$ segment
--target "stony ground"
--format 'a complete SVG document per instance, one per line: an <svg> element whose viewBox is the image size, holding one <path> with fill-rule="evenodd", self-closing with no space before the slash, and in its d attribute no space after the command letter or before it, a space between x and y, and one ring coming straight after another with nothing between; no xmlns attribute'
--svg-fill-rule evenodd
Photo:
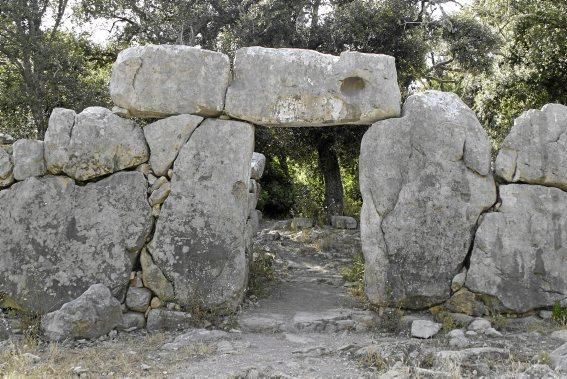
<svg viewBox="0 0 567 379"><path fill-rule="evenodd" d="M430 313L409 314L397 309L370 310L359 296L360 288L357 282L346 282L343 275L354 281L360 250L358 231L337 230L317 228L291 232L287 222L265 221L256 241L256 263L253 268L253 288L238 315L220 320L217 328L205 321L199 321L201 329L151 334L141 331L114 333L95 341L79 341L57 345L43 343L34 333L34 320L24 320L19 332L0 344L0 376L11 377L30 376L41 377L64 376L98 377L102 376L135 377L294 377L339 378L347 377L424 378L495 377L556 378L567 377L550 369L550 352L562 345L560 326L536 315L522 318L512 318L496 315L486 318L498 332L489 333L452 330L458 327L457 323L445 320L442 331L433 338L426 340L411 338L411 322L416 319L435 319ZM7 313L0 317L0 325L16 324Z"/></svg>

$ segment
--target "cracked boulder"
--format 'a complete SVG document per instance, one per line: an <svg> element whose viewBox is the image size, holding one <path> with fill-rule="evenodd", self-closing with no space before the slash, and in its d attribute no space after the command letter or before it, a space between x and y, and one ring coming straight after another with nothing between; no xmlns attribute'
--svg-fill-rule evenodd
<svg viewBox="0 0 567 379"><path fill-rule="evenodd" d="M50 118L49 125L45 138L45 156L49 172L55 174L63 173L79 181L85 181L137 166L148 161L149 153L142 129L137 126L135 122L121 118L105 108L99 107L89 107L79 114L69 110L59 108L54 110Z"/></svg>
<svg viewBox="0 0 567 379"><path fill-rule="evenodd" d="M400 91L398 85L394 58L386 55L366 54L355 52L345 52L338 56L328 55L309 50L293 49L275 49L259 47L248 47L237 50L234 63L234 79L227 92L225 112L232 117L267 126L322 126L356 124L369 125L379 120L400 116Z"/></svg>
<svg viewBox="0 0 567 379"><path fill-rule="evenodd" d="M143 277L150 288L165 288L162 276L171 282L176 303L186 307L199 306L209 309L235 309L241 300L246 286L247 272L245 229L248 216L248 187L254 142L254 129L251 125L241 122L207 119L195 130L187 143L181 150L175 162L171 191L161 210L153 240L148 247L150 256L144 257L146 265L151 264L156 275Z"/></svg>
<svg viewBox="0 0 567 379"><path fill-rule="evenodd" d="M221 53L188 46L158 45L147 45L128 48L121 52L113 66L110 84L110 94L120 113L130 117L159 118L181 114L193 114L208 117L215 117L222 113L230 75L230 64L228 56Z"/></svg>
<svg viewBox="0 0 567 379"><path fill-rule="evenodd" d="M498 211L484 215L476 235L475 242L470 261L470 266L465 284L471 291L495 297L506 310L522 313L534 309L552 306L556 302L567 299L567 193L555 188L533 185L512 184L500 186L500 195L502 203Z"/></svg>
<svg viewBox="0 0 567 379"><path fill-rule="evenodd" d="M0 298L6 305L42 314L57 309L65 303L78 297L93 284L101 283L108 287L117 298L122 298L127 288L134 260L141 249L152 227L152 218L146 195L147 185L143 174L138 172L123 172L84 186L77 186L71 178L48 176L41 178L30 178L0 192L0 240L2 244L0 251Z"/></svg>
<svg viewBox="0 0 567 379"><path fill-rule="evenodd" d="M461 271L471 245L474 231L480 214L496 202L496 190L490 167L490 146L488 138L473 112L454 94L429 91L409 97L404 106L402 118L383 121L372 126L363 138L360 159L360 178L363 206L361 217L362 244L366 263L365 277L367 294L371 302L377 304L392 304L413 309L427 308L449 299L453 277Z"/></svg>
<svg viewBox="0 0 567 379"><path fill-rule="evenodd" d="M567 190L567 106L556 104L548 104L540 110L529 110L516 119L513 127L503 143L497 158L495 168L496 174L508 182L516 182L552 186Z"/></svg>

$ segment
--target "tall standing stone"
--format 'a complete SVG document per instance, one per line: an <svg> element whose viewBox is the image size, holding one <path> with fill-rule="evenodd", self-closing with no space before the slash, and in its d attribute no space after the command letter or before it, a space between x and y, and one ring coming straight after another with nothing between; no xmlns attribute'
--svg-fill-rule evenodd
<svg viewBox="0 0 567 379"><path fill-rule="evenodd" d="M511 311L522 313L535 309L551 306L555 303L567 298L567 193L555 188L532 185L511 184L500 186L500 196L502 203L497 211L485 215L477 231L465 285L473 291L495 297L504 308Z"/></svg>
<svg viewBox="0 0 567 379"><path fill-rule="evenodd" d="M567 106L556 104L548 104L540 110L529 110L516 119L513 127L504 141L497 157L495 166L496 174L508 182L517 182L552 186L567 190Z"/></svg>
<svg viewBox="0 0 567 379"><path fill-rule="evenodd" d="M159 118L180 114L194 114L207 117L219 116L223 112L225 96L230 76L230 62L228 56L221 53L185 46L157 45L148 45L128 48L120 53L113 66L110 87L110 94L115 104L125 115L135 117Z"/></svg>
<svg viewBox="0 0 567 379"><path fill-rule="evenodd" d="M254 129L251 125L240 122L206 119L193 133L187 144L182 148L174 165L171 193L163 205L149 249L153 262L172 283L176 302L187 307L198 305L210 309L235 309L243 297L247 279L247 265L245 255L245 229L248 216L248 186L254 142ZM147 283L150 288L155 285ZM145 281L151 278L144 276ZM163 283L155 286L163 287Z"/></svg>
<svg viewBox="0 0 567 379"><path fill-rule="evenodd" d="M345 52L338 56L328 55L309 50L293 49L274 49L259 47L248 47L237 50L234 65L234 79L227 92L225 111L231 117L266 126L321 126L355 124L369 125L376 121L392 117L398 117L400 113L400 91L398 85L394 58L389 56L354 52Z"/></svg>
<svg viewBox="0 0 567 379"><path fill-rule="evenodd" d="M496 191L490 168L490 145L486 134L472 111L454 94L429 91L409 97L404 106L402 118L383 121L372 126L363 138L360 159L360 183L364 202L361 217L362 244L366 263L365 277L367 294L371 302L378 304L394 304L413 309L425 308L449 299L452 278L460 272L470 247L476 223L481 213L496 202Z"/></svg>
<svg viewBox="0 0 567 379"><path fill-rule="evenodd" d="M110 288L115 296L121 298L127 289L133 261L143 245L152 228L151 210L147 201L147 185L143 174L138 172L126 172L115 174L100 181L77 187L72 179L52 176L28 179L0 192L0 238L2 242L0 250L0 297L14 306L33 312L44 313L57 309L63 304L76 298L93 284L101 283Z"/></svg>

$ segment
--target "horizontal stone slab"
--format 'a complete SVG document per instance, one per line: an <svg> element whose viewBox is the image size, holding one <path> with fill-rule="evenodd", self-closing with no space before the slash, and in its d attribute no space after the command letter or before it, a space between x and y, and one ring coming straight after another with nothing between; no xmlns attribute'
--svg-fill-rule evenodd
<svg viewBox="0 0 567 379"><path fill-rule="evenodd" d="M230 62L228 56L221 53L185 46L159 45L148 45L129 48L121 52L113 66L110 87L110 93L113 101L123 115L144 118L158 118L181 114L194 114L208 117L221 115L224 107L224 101L230 75Z"/></svg>
<svg viewBox="0 0 567 379"><path fill-rule="evenodd" d="M394 58L390 56L352 52L345 52L338 56L328 55L309 50L293 49L274 49L258 47L247 47L237 51L234 64L234 79L227 92L225 112L232 117L267 126L321 126L355 124L369 125L379 120L400 116L401 101Z"/></svg>

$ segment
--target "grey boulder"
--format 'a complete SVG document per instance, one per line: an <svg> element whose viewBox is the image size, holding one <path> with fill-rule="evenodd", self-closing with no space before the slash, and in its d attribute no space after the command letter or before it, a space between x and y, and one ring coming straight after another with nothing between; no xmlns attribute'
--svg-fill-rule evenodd
<svg viewBox="0 0 567 379"><path fill-rule="evenodd" d="M255 152L254 152L252 157L251 166L251 173L250 177L255 180L260 180L263 175L265 168L266 162L266 158L263 154Z"/></svg>
<svg viewBox="0 0 567 379"><path fill-rule="evenodd" d="M355 124L371 124L379 120L399 116L400 112L400 91L398 85L394 58L386 55L366 54L355 52L344 52L339 56L328 55L309 50L293 49L275 49L259 47L240 48L236 53L234 64L234 79L227 92L225 112L232 117L267 126L321 126Z"/></svg>
<svg viewBox="0 0 567 379"><path fill-rule="evenodd" d="M550 353L551 365L555 370L560 372L567 373L567 342L555 350Z"/></svg>
<svg viewBox="0 0 567 379"><path fill-rule="evenodd" d="M441 330L442 325L428 320L416 320L412 322L411 333L412 337L424 339L432 338L434 336Z"/></svg>
<svg viewBox="0 0 567 379"><path fill-rule="evenodd" d="M25 310L43 314L58 308L63 304L76 298L94 283L101 283L110 288L116 297L122 298L127 288L133 263L152 228L151 210L147 202L145 177L140 172L126 172L115 174L100 181L78 187L70 178L49 176L41 178L30 178L0 192L0 240L2 244L0 251L0 291L8 301Z"/></svg>
<svg viewBox="0 0 567 379"><path fill-rule="evenodd" d="M197 126L203 121L202 117L190 115L179 115L170 117L153 123L148 125L144 128L144 134L151 151L150 162L153 173L157 176L165 176L176 158L180 150L186 143Z"/></svg>
<svg viewBox="0 0 567 379"><path fill-rule="evenodd" d="M190 313L161 309L153 309L148 312L146 327L147 330L153 332L167 330L171 331L187 329L191 327L194 323L194 321Z"/></svg>
<svg viewBox="0 0 567 379"><path fill-rule="evenodd" d="M152 297L152 293L148 288L143 288L129 287L126 297L126 306L131 310L137 312L146 312L150 304Z"/></svg>
<svg viewBox="0 0 567 379"><path fill-rule="evenodd" d="M90 287L80 296L76 299L65 304L58 310L47 314L42 317L41 324L42 330L47 338L52 341L62 341L68 339L93 339L107 334L121 323L122 319L122 314L120 302L114 297L109 289L101 284L95 284Z"/></svg>
<svg viewBox="0 0 567 379"><path fill-rule="evenodd" d="M360 181L363 204L360 221L362 246L366 264L365 277L367 296L372 303L386 305L393 303L405 308L418 309L425 308L441 303L449 298L452 278L462 269L468 253L476 223L481 213L491 207L496 202L496 190L490 167L490 144L487 136L473 112L454 94L429 91L409 97L404 106L402 118L383 121L372 126L363 137L360 156Z"/></svg>
<svg viewBox="0 0 567 379"><path fill-rule="evenodd" d="M540 110L529 110L516 119L513 127L503 143L496 160L495 170L497 175L509 182L518 182L551 186L567 190L567 106L556 104L548 104Z"/></svg>
<svg viewBox="0 0 567 379"><path fill-rule="evenodd" d="M50 120L49 127L46 133L46 150L45 155L51 173L57 174L62 172L79 181L85 181L126 169L136 167L148 160L149 154L142 129L137 126L135 122L118 117L109 110L101 107L90 107L74 117L70 110L56 109Z"/></svg>
<svg viewBox="0 0 567 379"><path fill-rule="evenodd" d="M219 116L222 112L230 75L230 63L227 55L194 47L166 45L147 45L128 48L121 52L113 66L110 84L110 94L113 101L124 115L135 117L160 118L180 114L193 114L209 117Z"/></svg>
<svg viewBox="0 0 567 379"><path fill-rule="evenodd" d="M511 184L500 186L501 205L497 212L485 214L477 232L465 284L472 291L492 296L498 299L506 309L522 313L534 309L549 307L567 297L567 234L564 229L567 224L567 193L555 188L532 185Z"/></svg>
<svg viewBox="0 0 567 379"><path fill-rule="evenodd" d="M16 180L21 181L31 177L43 176L46 172L46 167L44 159L44 142L42 141L25 139L17 140L13 145L13 175Z"/></svg>
<svg viewBox="0 0 567 379"><path fill-rule="evenodd" d="M190 307L197 305L210 309L235 309L242 299L247 282L246 241L246 223L248 216L248 188L251 162L254 144L254 129L251 125L240 122L206 119L193 133L187 144L182 148L175 163L170 193L161 210L153 240L148 247L153 262L171 283L175 293L175 301L182 306ZM154 283L148 283L150 288L154 287Z"/></svg>

